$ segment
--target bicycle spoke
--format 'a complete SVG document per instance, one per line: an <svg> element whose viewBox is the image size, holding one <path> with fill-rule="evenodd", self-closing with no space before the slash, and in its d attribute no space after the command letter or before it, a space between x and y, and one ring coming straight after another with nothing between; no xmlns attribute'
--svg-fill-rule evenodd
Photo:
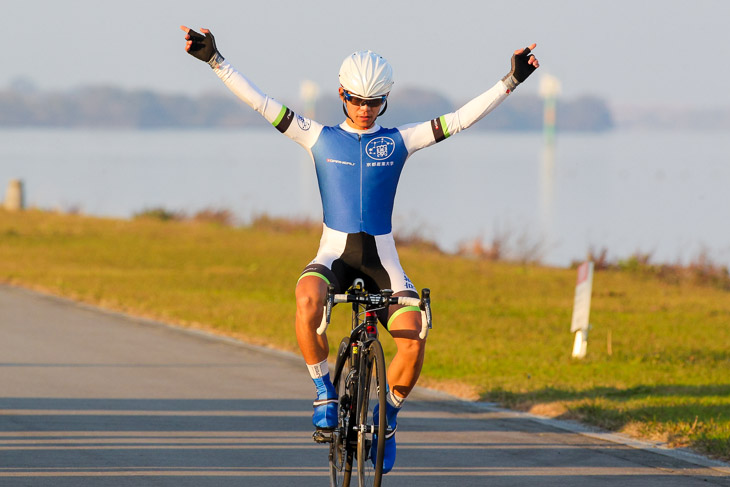
<svg viewBox="0 0 730 487"><path fill-rule="evenodd" d="M347 348L349 343L348 339L343 339L338 350L337 362L333 379L335 387L339 400L338 425L333 433L333 440L330 446L329 458L330 470L330 487L349 487L354 459L354 448L348 444L348 437L347 432L352 422L351 406L352 402L351 392L348 387L351 372L349 356Z"/></svg>
<svg viewBox="0 0 730 487"><path fill-rule="evenodd" d="M340 344L333 380L339 397L339 423L334 433L330 453L331 487L349 486L354 462L358 463L355 471L359 487L381 487L387 425L386 414L386 394L387 386L385 361L381 344L378 340L377 321L377 312L390 305L417 306L423 310L425 306L428 316L427 324L430 329L430 301L428 290L424 289L425 302L415 297L393 296L392 290L382 290L380 294L368 294L361 279L356 281L346 294L334 294L334 287L329 286L328 303L352 303L352 332ZM377 418L373 418L373 410L377 405L379 413ZM378 434L381 427L383 434Z"/></svg>
<svg viewBox="0 0 730 487"><path fill-rule="evenodd" d="M358 412L358 421L359 425L357 454L358 468L358 479L360 487L379 487L381 483L384 448L385 440L384 435L374 435L376 429L372 415L374 406L379 403L380 416L378 420L378 424L386 424L385 415L385 392L386 386L385 363L381 345L377 340L370 343L367 355L362 359L360 394ZM371 457L371 450L373 442L376 442L376 462Z"/></svg>

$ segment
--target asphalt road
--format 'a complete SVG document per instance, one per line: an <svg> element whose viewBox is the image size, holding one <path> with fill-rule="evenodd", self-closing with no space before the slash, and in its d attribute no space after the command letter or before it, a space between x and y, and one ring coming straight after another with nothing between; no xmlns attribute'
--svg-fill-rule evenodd
<svg viewBox="0 0 730 487"><path fill-rule="evenodd" d="M327 486L326 448L311 441L311 404L314 389L300 358L85 306L7 286L0 286L0 486L186 486L205 487L246 486ZM386 476L385 486L623 486L730 486L729 466L686 454L629 445L614 436L582 431L580 427L456 400L424 390L416 391L399 417L398 456L395 470Z"/></svg>

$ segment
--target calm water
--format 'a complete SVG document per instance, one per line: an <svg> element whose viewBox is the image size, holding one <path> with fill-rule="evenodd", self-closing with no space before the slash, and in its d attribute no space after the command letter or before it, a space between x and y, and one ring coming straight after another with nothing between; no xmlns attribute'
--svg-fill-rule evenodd
<svg viewBox="0 0 730 487"><path fill-rule="evenodd" d="M444 249L455 250L460 242L481 238L487 243L497 236L507 239L509 247L523 253L536 246L545 263L564 266L585 256L588 249L607 249L611 258L624 258L638 251L651 254L655 262L689 261L704 250L719 264L730 265L730 137L698 133L668 132L617 132L605 135L560 134L554 153L545 153L541 134L472 133L461 134L412 156L403 172L394 215L395 232L417 232L438 242ZM260 213L281 216L322 218L312 163L304 150L274 130L186 131L110 131L0 130L0 190L3 194L8 181L16 177L25 181L28 204L45 208L78 209L87 214L127 217L145 208L160 207L191 212L205 208L228 208L243 222Z"/></svg>

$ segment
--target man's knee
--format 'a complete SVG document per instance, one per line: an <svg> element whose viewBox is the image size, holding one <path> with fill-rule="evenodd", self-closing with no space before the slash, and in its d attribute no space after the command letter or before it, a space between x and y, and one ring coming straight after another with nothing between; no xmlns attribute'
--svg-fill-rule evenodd
<svg viewBox="0 0 730 487"><path fill-rule="evenodd" d="M426 340L420 338L421 327L420 312L409 311L397 317L390 326L389 330L396 344L399 353L416 358L422 356L424 352Z"/></svg>
<svg viewBox="0 0 730 487"><path fill-rule="evenodd" d="M403 338L395 340L397 348L397 352L406 356L411 357L416 360L423 356L425 348L425 340L419 338L416 332L413 337Z"/></svg>
<svg viewBox="0 0 730 487"><path fill-rule="evenodd" d="M320 279L315 277L306 277L300 280L296 288L296 299L297 315L309 321L321 316L325 300L326 292L326 283Z"/></svg>

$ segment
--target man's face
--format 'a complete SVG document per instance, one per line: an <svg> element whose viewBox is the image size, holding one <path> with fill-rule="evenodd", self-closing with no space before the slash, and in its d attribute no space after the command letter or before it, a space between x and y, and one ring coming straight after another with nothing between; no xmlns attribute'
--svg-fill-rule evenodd
<svg viewBox="0 0 730 487"><path fill-rule="evenodd" d="M370 106L374 103L367 104L360 98L352 96L350 101L346 100L344 88L340 87L339 90L340 97L344 103L349 117L346 121L348 125L356 129L363 130L369 129L373 126L382 106L382 102L378 102L376 106Z"/></svg>

